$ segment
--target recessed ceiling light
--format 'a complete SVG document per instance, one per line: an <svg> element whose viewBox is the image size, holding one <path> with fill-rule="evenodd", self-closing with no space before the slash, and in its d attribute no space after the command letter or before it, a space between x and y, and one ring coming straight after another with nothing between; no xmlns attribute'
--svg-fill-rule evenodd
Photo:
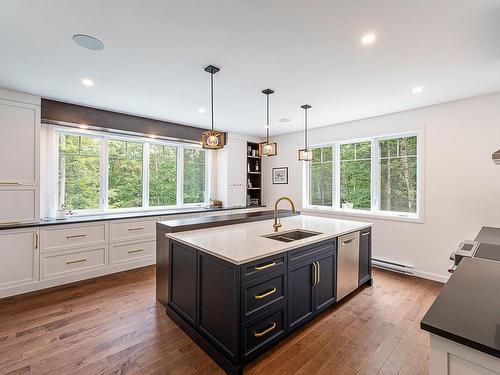
<svg viewBox="0 0 500 375"><path fill-rule="evenodd" d="M198 112L204 114L202 113L206 113L206 109L201 107L199 109L198 107Z"/></svg>
<svg viewBox="0 0 500 375"><path fill-rule="evenodd" d="M88 125L82 124L78 126L80 127L78 128L83 129L87 129L90 127Z"/></svg>
<svg viewBox="0 0 500 375"><path fill-rule="evenodd" d="M150 138L155 139L156 137L156 135L149 135Z"/></svg>
<svg viewBox="0 0 500 375"><path fill-rule="evenodd" d="M88 35L82 34L75 34L72 38L75 43L84 48L91 50L103 50L104 46L104 44L99 40L98 39Z"/></svg>
<svg viewBox="0 0 500 375"><path fill-rule="evenodd" d="M85 87L90 87L94 85L94 83L91 79L85 78L81 80L82 85L87 86Z"/></svg>
<svg viewBox="0 0 500 375"><path fill-rule="evenodd" d="M278 120L279 122L283 123L287 123L291 121L291 119L287 118L282 118Z"/></svg>
<svg viewBox="0 0 500 375"><path fill-rule="evenodd" d="M415 86L414 88L413 86L412 93L415 94L419 94L423 92L423 87L421 86Z"/></svg>
<svg viewBox="0 0 500 375"><path fill-rule="evenodd" d="M368 33L368 34L363 35L361 39L361 43L364 45L369 45L373 44L376 40L376 35L372 33Z"/></svg>

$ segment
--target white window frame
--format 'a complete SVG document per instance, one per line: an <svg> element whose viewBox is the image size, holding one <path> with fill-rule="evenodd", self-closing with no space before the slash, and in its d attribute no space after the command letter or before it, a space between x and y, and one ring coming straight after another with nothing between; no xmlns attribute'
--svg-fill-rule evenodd
<svg viewBox="0 0 500 375"><path fill-rule="evenodd" d="M59 183L58 185L59 155L58 149L60 134L67 134L79 136L88 136L95 137L100 139L100 203L98 209L79 209L73 211L75 216L80 216L113 213L121 213L147 211L163 211L171 209L197 207L201 207L207 205L209 193L207 189L209 185L211 169L209 164L210 160L208 153L205 149L205 176L204 181L205 201L197 203L183 203L183 149L202 149L200 145L195 144L175 142L164 140L133 136L125 136L118 134L105 134L98 131L60 127L55 127L56 140L56 145L54 165L49 167L53 172L51 175L55 177L55 195L54 204L58 206ZM118 208L108 208L109 155L108 144L109 140L119 140L140 143L143 145L142 201L142 207ZM169 146L176 147L177 151L177 189L176 204L172 205L150 207L149 202L149 148L151 144L158 144Z"/></svg>
<svg viewBox="0 0 500 375"><path fill-rule="evenodd" d="M412 131L381 136L339 141L335 142L311 145L311 148L332 147L333 161L333 173L332 206L322 206L309 204L309 193L310 163L304 163L303 170L303 194L304 210L328 212L334 213L335 215L357 217L369 217L392 220L419 222L423 223L423 131ZM379 209L381 183L380 178L379 151L379 142L384 140L417 136L417 182L416 213L411 213L392 211L384 211ZM371 206L370 210L353 209L342 209L340 202L340 145L364 142L371 141Z"/></svg>

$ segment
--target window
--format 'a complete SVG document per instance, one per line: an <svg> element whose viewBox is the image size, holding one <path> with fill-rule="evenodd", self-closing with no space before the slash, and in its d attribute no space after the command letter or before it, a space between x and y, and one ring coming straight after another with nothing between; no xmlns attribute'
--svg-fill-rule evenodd
<svg viewBox="0 0 500 375"><path fill-rule="evenodd" d="M142 140L136 137L113 136L97 132L57 129L58 139L57 157L58 191L58 206L63 205L70 210L93 212L124 209L142 209L168 207L178 207L186 205L200 205L206 201L206 162L206 151L196 146L172 143L157 140L153 141Z"/></svg>
<svg viewBox="0 0 500 375"><path fill-rule="evenodd" d="M383 211L392 211L413 213L417 213L417 136L384 140L379 141L380 159L380 205L379 209Z"/></svg>
<svg viewBox="0 0 500 375"><path fill-rule="evenodd" d="M156 207L176 205L177 199L177 148L173 146L158 144L151 144L149 148L149 206Z"/></svg>
<svg viewBox="0 0 500 375"><path fill-rule="evenodd" d="M418 152L418 135L413 134L399 136L375 138L356 142L337 143L313 148L313 160L305 165L306 175L306 185L305 196L306 206L319 207L328 207L334 210L349 209L365 212L414 217L418 217L418 189L419 185L418 174L419 157Z"/></svg>
<svg viewBox="0 0 500 375"><path fill-rule="evenodd" d="M360 142L340 145L340 196L341 204L352 204L354 209L370 210L371 206L371 142Z"/></svg>
<svg viewBox="0 0 500 375"><path fill-rule="evenodd" d="M65 134L60 135L58 145L59 162L58 169L58 207L64 207L67 209L98 209L100 205L100 153L101 143L99 138L88 136Z"/></svg>
<svg viewBox="0 0 500 375"><path fill-rule="evenodd" d="M143 143L110 139L108 143L108 148L109 152L108 163L109 170L108 175L108 208L123 208L142 207L143 165Z"/></svg>
<svg viewBox="0 0 500 375"><path fill-rule="evenodd" d="M183 183L184 203L199 203L204 201L205 191L205 151L198 149L192 149L184 148L184 152L183 156L184 160L184 181Z"/></svg>
<svg viewBox="0 0 500 375"><path fill-rule="evenodd" d="M313 159L310 163L309 190L309 201L311 205L328 206L333 206L333 181L332 146L327 147L317 148L313 149Z"/></svg>

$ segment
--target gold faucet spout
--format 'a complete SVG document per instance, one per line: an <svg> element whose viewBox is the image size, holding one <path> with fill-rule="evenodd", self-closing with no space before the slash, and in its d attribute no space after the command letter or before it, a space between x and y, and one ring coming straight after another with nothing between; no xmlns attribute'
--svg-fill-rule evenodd
<svg viewBox="0 0 500 375"><path fill-rule="evenodd" d="M273 223L274 232L278 232L279 228L282 226L279 219L278 208L279 201L286 200L290 203L292 209L292 213L294 214L296 213L295 206L293 202L289 197L283 196L278 199L275 203L274 208L274 225Z"/></svg>

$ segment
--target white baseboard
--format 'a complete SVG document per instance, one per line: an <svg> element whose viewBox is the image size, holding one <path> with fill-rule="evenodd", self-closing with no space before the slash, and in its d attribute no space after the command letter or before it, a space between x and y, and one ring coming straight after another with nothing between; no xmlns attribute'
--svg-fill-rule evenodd
<svg viewBox="0 0 500 375"><path fill-rule="evenodd" d="M424 271L420 270L414 269L414 276L423 278L438 282L445 283L447 282L450 276L451 275L441 275Z"/></svg>

